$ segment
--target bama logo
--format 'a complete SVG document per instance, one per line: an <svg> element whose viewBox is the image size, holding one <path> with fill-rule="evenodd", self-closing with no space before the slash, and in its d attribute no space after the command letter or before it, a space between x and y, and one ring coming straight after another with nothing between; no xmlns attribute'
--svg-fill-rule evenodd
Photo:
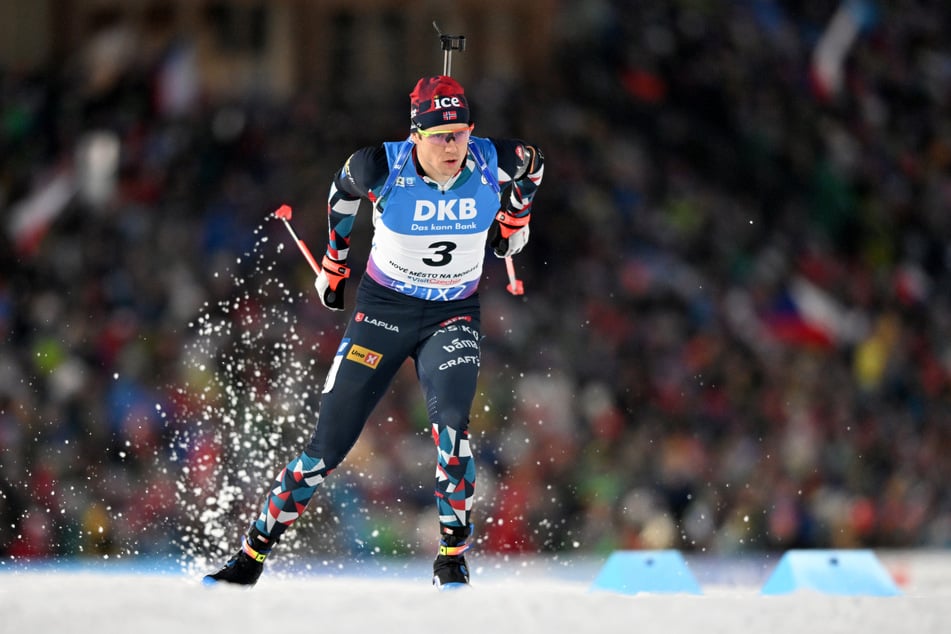
<svg viewBox="0 0 951 634"><path fill-rule="evenodd" d="M383 354L381 354L358 345L353 345L348 352L346 358L351 361L353 361L374 369L378 366Z"/></svg>
<svg viewBox="0 0 951 634"><path fill-rule="evenodd" d="M436 203L425 200L417 200L414 212L413 220L418 222L432 220L438 221L453 220L465 220L475 218L477 214L475 198L440 200Z"/></svg>

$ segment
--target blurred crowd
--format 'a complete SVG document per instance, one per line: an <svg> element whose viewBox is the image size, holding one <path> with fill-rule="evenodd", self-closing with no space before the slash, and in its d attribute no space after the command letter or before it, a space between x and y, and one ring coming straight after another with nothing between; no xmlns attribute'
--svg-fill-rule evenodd
<svg viewBox="0 0 951 634"><path fill-rule="evenodd" d="M526 296L508 296L504 266L489 255L482 289L485 343L472 429L478 467L477 537L484 552L606 552L618 548L669 548L720 553L800 547L948 547L951 538L951 160L951 12L909 0L866 9L835 82L817 72L815 52L836 11L825 2L560 2L550 68L505 85L488 77L466 81L480 135L529 139L546 152L546 178L534 204L531 243L515 261ZM359 121L301 94L281 103L258 96L222 103L170 97L160 78L182 51L172 38L105 68L83 64L0 75L0 510L0 555L18 557L127 556L176 552L210 506L228 506L217 527L228 549L261 500L260 493L313 425L315 392L334 352L344 318L318 307L308 266L267 211L292 203L295 229L316 253L326 245L326 199L331 173L360 145L403 138L404 110ZM408 366L376 412L349 461L329 479L299 532L310 548L429 553L434 539L433 454L420 395ZM265 453L273 464L249 464L242 452L268 433L270 393L303 407ZM358 275L370 228L366 209L358 219L352 263ZM216 499L222 475L247 494L239 505ZM276 322L294 324L270 338L255 335ZM61 211L40 222L60 198Z"/></svg>

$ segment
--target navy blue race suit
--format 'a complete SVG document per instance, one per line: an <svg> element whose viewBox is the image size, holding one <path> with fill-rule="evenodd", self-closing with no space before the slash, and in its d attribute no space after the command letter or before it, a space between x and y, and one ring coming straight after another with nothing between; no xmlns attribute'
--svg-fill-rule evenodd
<svg viewBox="0 0 951 634"><path fill-rule="evenodd" d="M364 148L355 152L333 178L328 201L329 240L324 263L339 263L343 271L349 251L350 234L361 198L373 204L374 234L367 270L357 290L356 303L324 385L317 425L303 452L280 472L253 527L261 541L274 542L300 516L323 479L339 464L354 445L374 409L407 358L413 360L423 392L437 450L435 494L442 533L468 532L475 488L475 467L469 445L469 412L477 384L480 355L480 310L477 289L488 240L499 241L500 219L527 223L533 198L542 179L543 157L538 149L519 140L498 140L472 137L465 164L454 178L441 186L425 177L409 141Z"/></svg>

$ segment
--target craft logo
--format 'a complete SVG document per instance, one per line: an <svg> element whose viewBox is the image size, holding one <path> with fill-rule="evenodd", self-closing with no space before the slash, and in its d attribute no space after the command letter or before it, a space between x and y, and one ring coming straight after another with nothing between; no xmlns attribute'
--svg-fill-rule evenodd
<svg viewBox="0 0 951 634"><path fill-rule="evenodd" d="M376 369L379 363L382 358L382 354L368 349L358 345L353 345L347 353L347 359L361 364L371 368Z"/></svg>

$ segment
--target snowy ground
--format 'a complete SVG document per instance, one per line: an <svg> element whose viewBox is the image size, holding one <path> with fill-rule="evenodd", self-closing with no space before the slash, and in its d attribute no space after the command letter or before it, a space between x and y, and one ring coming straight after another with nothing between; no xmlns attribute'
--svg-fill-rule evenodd
<svg viewBox="0 0 951 634"><path fill-rule="evenodd" d="M779 596L762 596L759 591L776 560L700 560L688 558L704 594L625 595L588 591L599 568L599 561L543 562L536 560L472 561L477 572L471 589L453 593L438 593L428 586L428 561L414 561L354 568L318 565L305 574L269 570L253 590L201 586L198 574L153 569L141 564L23 566L6 562L0 569L0 634L40 631L139 634L193 632L408 632L571 632L606 632L682 634L741 632L784 634L911 632L922 634L951 632L951 552L881 554L881 561L901 585L901 597L846 597L803 592Z"/></svg>

